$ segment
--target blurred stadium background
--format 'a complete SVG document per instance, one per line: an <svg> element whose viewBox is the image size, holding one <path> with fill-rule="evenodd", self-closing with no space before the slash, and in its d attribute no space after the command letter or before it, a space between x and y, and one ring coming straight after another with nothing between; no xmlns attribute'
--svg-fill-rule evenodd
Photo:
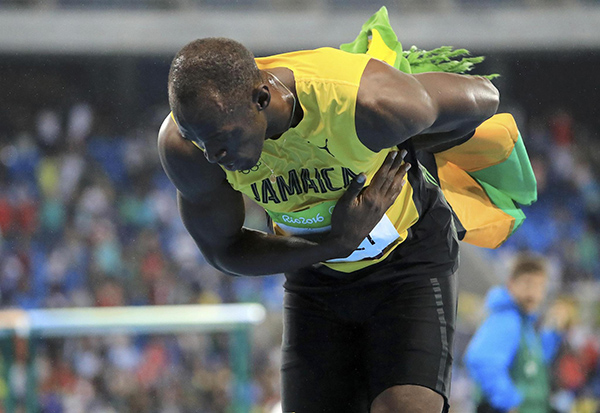
<svg viewBox="0 0 600 413"><path fill-rule="evenodd" d="M502 108L515 115L531 157L539 187L539 202L525 209L529 219L505 245L493 252L463 245L460 275L461 292L452 397L452 412L470 413L472 385L460 362L465 346L483 316L482 298L489 287L504 280L507 264L519 249L543 253L551 262L551 296L569 298L578 311L553 370L553 403L558 412L597 412L600 398L600 167L600 75L600 2L593 0L0 0L0 307L21 309L259 302L267 308L267 320L253 331L250 379L244 393L254 412L269 412L278 401L279 346L281 335L282 277L229 278L208 266L181 224L176 208L174 190L160 168L155 143L158 127L167 113L166 79L171 58L182 45L197 37L226 36L241 41L257 55L339 44L353 40L365 19L382 5L388 6L393 27L405 47L415 45L427 49L445 44L488 56L477 72L502 74L495 82L502 94ZM9 392L19 411L24 411L27 399L27 360L33 360L38 382L36 412L234 412L231 363L227 333L98 336L44 339L32 355L25 339L15 338L16 349L13 360L3 359L0 398L6 403ZM247 225L260 228L264 224L262 212L248 205Z"/></svg>

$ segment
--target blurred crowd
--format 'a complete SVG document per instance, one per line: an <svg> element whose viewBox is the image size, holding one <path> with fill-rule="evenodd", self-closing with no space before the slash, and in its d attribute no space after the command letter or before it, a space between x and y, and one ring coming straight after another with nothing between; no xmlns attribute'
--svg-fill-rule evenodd
<svg viewBox="0 0 600 413"><path fill-rule="evenodd" d="M236 278L224 276L206 263L184 228L179 217L174 189L160 168L155 142L159 122L149 122L125 136L97 133L111 129L95 118L93 107L81 102L63 113L57 110L43 110L31 116L31 128L2 139L0 152L0 306L24 308L222 303L258 301L276 312L280 309L282 298L281 277ZM42 411L55 412L129 411L134 412L224 412L230 400L227 335L192 336L83 338L42 344L37 356ZM256 405L269 404L276 391L268 378L269 372L276 369L271 353L273 344L269 343L262 348L255 348L253 364L255 381L252 399ZM25 398L25 369L26 351L20 351L10 376L18 397ZM263 215L249 210L247 225L260 227Z"/></svg>
<svg viewBox="0 0 600 413"><path fill-rule="evenodd" d="M600 226L600 187L598 179L600 175L600 143L592 133L576 123L570 114L564 110L558 110L547 119L533 119L529 122L525 138L538 186L538 201L530 207L524 207L527 218L523 225L504 245L500 253L526 249L546 256L554 260L558 267L562 288L572 288L577 281L599 279L600 275L600 252L599 248Z"/></svg>
<svg viewBox="0 0 600 413"><path fill-rule="evenodd" d="M577 123L567 110L557 110L547 119L531 119L526 136L527 143L538 185L538 201L530 207L524 208L527 218L522 226L497 253L502 257L520 250L532 251L547 256L554 268L553 296L569 299L575 305L577 316L567 334L562 350L553 366L554 408L561 412L600 412L600 304L598 299L600 276L600 146L597 132L586 129L585 125Z"/></svg>
<svg viewBox="0 0 600 413"><path fill-rule="evenodd" d="M557 299L569 303L573 316L560 351L551 368L553 396L552 405L557 412L573 412L588 413L600 411L600 267L600 144L597 133L586 128L585 124L576 121L567 110L559 109L542 118L527 118L518 113L520 129L524 138L538 184L538 201L532 205L523 208L527 217L522 226L498 250L481 250L501 281L506 279L510 261L521 251L527 251L546 257L550 268L550 281L548 307ZM483 296L472 300L466 294L459 299L459 334L466 336L458 340L454 381L454 398L459 412L471 411L473 384L462 364L462 353L469 338L482 319Z"/></svg>
<svg viewBox="0 0 600 413"><path fill-rule="evenodd" d="M0 283L1 303L5 306L17 306L24 308L77 306L144 305L247 301L256 299L274 306L278 301L268 289L278 290L278 280L271 278L262 278L251 286L232 278L223 278L206 263L181 223L177 209L175 191L160 167L156 150L156 123L148 122L151 126L138 128L126 136L92 134L94 121L93 109L88 105L78 104L71 108L65 119L57 111L45 110L35 115L34 131L25 131L5 141L0 149L0 229L2 236L2 279Z"/></svg>
<svg viewBox="0 0 600 413"><path fill-rule="evenodd" d="M82 101L66 109L45 109L24 115L27 127L4 133L0 142L0 307L35 308L245 302L262 302L271 312L264 334L254 340L250 384L247 392L256 412L268 412L277 401L282 276L249 278L225 276L207 264L182 225L177 208L174 189L162 171L156 151L156 132L168 109L161 108L141 117L146 121L124 134L111 132L111 125L97 115L93 106ZM600 170L600 149L591 132L574 120L569 112L561 109L544 118L523 120L521 128L538 181L539 201L525 210L528 220L500 250L485 252L492 263L502 263L522 249L546 255L552 266L554 295L565 295L581 308L553 369L554 407L561 412L595 412L600 394L600 350L597 295L600 289ZM90 337L44 340L35 354L41 412L228 412L232 394L227 333L187 335ZM11 386L18 401L25 399L27 345L17 339L16 362L10 368L8 381L0 382L0 396ZM471 386L461 366L459 344L454 383L454 412L467 412ZM264 223L264 214L249 204L246 224L259 229ZM474 331L476 324L468 325L465 331Z"/></svg>

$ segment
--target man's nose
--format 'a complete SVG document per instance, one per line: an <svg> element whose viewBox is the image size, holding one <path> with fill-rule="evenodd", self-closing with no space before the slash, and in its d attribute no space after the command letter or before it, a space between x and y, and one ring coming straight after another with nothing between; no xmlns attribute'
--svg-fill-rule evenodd
<svg viewBox="0 0 600 413"><path fill-rule="evenodd" d="M225 149L218 149L220 150L213 151L205 150L204 154L205 154L206 159L211 163L216 163L226 156L227 153Z"/></svg>

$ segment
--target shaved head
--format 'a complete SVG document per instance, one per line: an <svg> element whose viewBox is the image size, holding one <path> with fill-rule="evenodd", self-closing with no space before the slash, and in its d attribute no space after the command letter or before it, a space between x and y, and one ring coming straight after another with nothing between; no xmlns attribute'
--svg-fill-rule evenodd
<svg viewBox="0 0 600 413"><path fill-rule="evenodd" d="M238 105L246 105L251 102L253 89L261 82L261 72L257 67L252 53L241 44L233 40L224 38L205 38L193 41L182 48L173 59L170 70L168 84L169 104L174 113L184 116L188 121L201 121L203 117L210 118L223 118L231 114Z"/></svg>

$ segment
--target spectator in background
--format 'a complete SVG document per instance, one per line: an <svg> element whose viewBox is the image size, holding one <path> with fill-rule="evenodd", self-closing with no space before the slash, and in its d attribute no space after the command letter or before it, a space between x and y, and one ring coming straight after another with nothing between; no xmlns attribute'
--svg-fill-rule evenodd
<svg viewBox="0 0 600 413"><path fill-rule="evenodd" d="M545 297L548 276L545 261L539 257L528 255L522 255L517 258L506 285L493 288L488 294L486 303L490 313L488 317L473 337L466 351L465 360L469 372L479 388L477 413L509 412L530 413L545 413L550 411L550 388L548 366L558 349L561 341L561 333L566 327L569 321L569 315L564 306L554 305L547 314L547 327L542 333L536 331L537 310Z"/></svg>

